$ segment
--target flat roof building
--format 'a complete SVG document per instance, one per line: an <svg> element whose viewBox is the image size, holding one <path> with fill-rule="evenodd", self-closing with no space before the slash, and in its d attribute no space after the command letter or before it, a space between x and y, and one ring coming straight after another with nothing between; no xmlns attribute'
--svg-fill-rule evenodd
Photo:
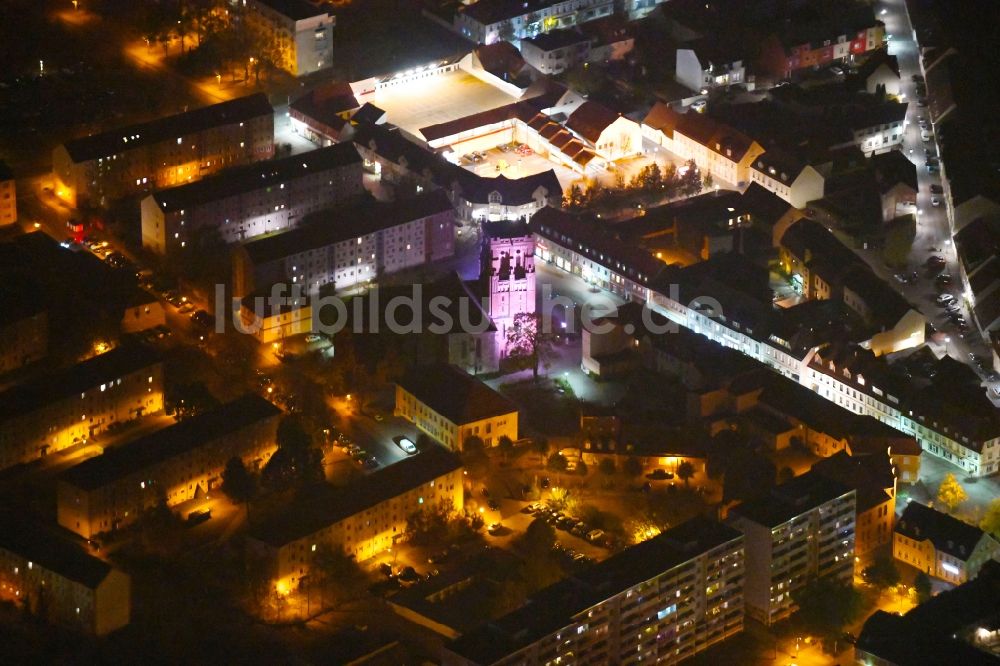
<svg viewBox="0 0 1000 666"><path fill-rule="evenodd" d="M520 608L446 644L442 661L445 666L536 665L565 662L619 664L643 662L674 664L743 631L744 537L736 530L700 516L666 531L567 579L537 592Z"/></svg>
<svg viewBox="0 0 1000 666"><path fill-rule="evenodd" d="M246 16L251 28L276 45L281 55L277 65L295 77L302 76L330 68L333 64L332 31L336 24L336 18L320 5L303 0L250 0Z"/></svg>

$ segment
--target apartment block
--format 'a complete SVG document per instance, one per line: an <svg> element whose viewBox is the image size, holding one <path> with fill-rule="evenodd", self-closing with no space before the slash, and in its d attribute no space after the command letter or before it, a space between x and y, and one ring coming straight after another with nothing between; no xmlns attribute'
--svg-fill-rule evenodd
<svg viewBox="0 0 1000 666"><path fill-rule="evenodd" d="M64 370L39 376L0 393L0 469L28 462L82 442L93 440L112 424L159 411L163 409L163 382L162 365L158 354L144 347L122 346Z"/></svg>
<svg viewBox="0 0 1000 666"><path fill-rule="evenodd" d="M349 143L335 145L301 154L231 169L205 179L164 190L145 197L141 204L143 246L161 255L183 248L193 233L213 227L226 243L236 243L293 227L308 214L364 194L362 161L355 148Z"/></svg>
<svg viewBox="0 0 1000 666"><path fill-rule="evenodd" d="M17 604L23 604L44 621L64 626L91 635L103 636L129 624L131 607L129 576L106 562L90 555L78 546L33 523L23 516L4 513L0 517L0 599Z"/></svg>
<svg viewBox="0 0 1000 666"><path fill-rule="evenodd" d="M507 0L480 0L470 5L460 5L454 17L454 30L473 42L488 45L498 41L515 41L557 29L570 27L589 21L612 15L615 9L614 0L530 0L526 2L511 2Z"/></svg>
<svg viewBox="0 0 1000 666"><path fill-rule="evenodd" d="M14 223L18 220L16 200L16 185L13 173L7 164L0 160L0 227Z"/></svg>
<svg viewBox="0 0 1000 666"><path fill-rule="evenodd" d="M280 281L301 286L305 294L314 295L323 287L332 284L338 291L377 281L379 277L451 257L454 253L456 223L454 210L446 194L438 190L420 194L410 199L382 203L368 197L352 205L320 211L307 217L298 228L247 243L235 252L233 265L235 290L242 295ZM351 144L338 144L331 148L340 148Z"/></svg>
<svg viewBox="0 0 1000 666"><path fill-rule="evenodd" d="M23 285L6 284L0 284L0 310L3 314L3 319L0 323L0 375L26 366L44 357L48 353L49 321L48 313L42 300L36 292L23 289Z"/></svg>
<svg viewBox="0 0 1000 666"><path fill-rule="evenodd" d="M590 48L590 42L589 38L573 30L555 30L521 40L521 54L527 63L544 74L557 74L572 68L588 59Z"/></svg>
<svg viewBox="0 0 1000 666"><path fill-rule="evenodd" d="M673 665L743 631L744 539L737 530L700 517L681 524L531 596L524 606L445 645L442 662L445 666L536 665L565 663L618 664L660 663Z"/></svg>
<svg viewBox="0 0 1000 666"><path fill-rule="evenodd" d="M69 141L56 147L53 152L54 192L72 207L106 206L114 200L191 182L229 167L269 159L274 155L273 109L263 93L253 95Z"/></svg>
<svg viewBox="0 0 1000 666"><path fill-rule="evenodd" d="M896 503L896 481L895 470L887 453L884 449L878 453L851 455L844 451L814 463L811 469L826 477L842 483L856 491L855 552L857 556L864 556L877 548L892 543Z"/></svg>
<svg viewBox="0 0 1000 666"><path fill-rule="evenodd" d="M261 469L275 449L275 432L281 411L262 397L249 394L208 412L202 413L124 445L112 448L67 470L59 476L57 490L57 517L60 525L87 538L122 527L138 519L144 512L161 504L173 506L219 489L222 473L231 457L240 457L251 471Z"/></svg>
<svg viewBox="0 0 1000 666"><path fill-rule="evenodd" d="M915 501L909 501L897 522L893 538L893 557L931 576L955 585L974 579L985 562L1000 558L1000 544L994 537L975 526Z"/></svg>
<svg viewBox="0 0 1000 666"><path fill-rule="evenodd" d="M744 591L747 615L769 626L790 615L795 609L793 594L815 578L831 577L850 584L853 574L855 543L855 489L811 471L774 488L769 494L734 507L729 514L728 523L745 534L746 580Z"/></svg>
<svg viewBox="0 0 1000 666"><path fill-rule="evenodd" d="M252 29L276 46L281 55L277 65L296 78L330 68L333 60L332 52L333 30L336 24L336 17L318 5L304 0L250 0L245 17Z"/></svg>
<svg viewBox="0 0 1000 666"><path fill-rule="evenodd" d="M487 447L496 446L503 435L515 442L518 438L518 410L513 402L479 380L453 366L442 364L415 368L397 383L394 414L413 422L418 428L450 450L461 451L467 438L471 436L479 437Z"/></svg>
<svg viewBox="0 0 1000 666"><path fill-rule="evenodd" d="M309 573L315 553L323 546L339 548L360 562L382 553L404 538L408 516L423 509L442 506L461 512L464 506L463 471L459 458L435 445L371 474L356 482L339 488L328 487L326 492L287 512L252 528L248 545L249 553L263 561L278 591L284 593L293 590Z"/></svg>

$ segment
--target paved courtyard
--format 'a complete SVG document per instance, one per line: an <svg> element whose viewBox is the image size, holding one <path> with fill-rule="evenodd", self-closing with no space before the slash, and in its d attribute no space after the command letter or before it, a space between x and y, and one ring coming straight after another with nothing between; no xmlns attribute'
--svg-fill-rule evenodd
<svg viewBox="0 0 1000 666"><path fill-rule="evenodd" d="M515 102L515 98L461 70L456 71L417 80L400 86L382 90L364 98L364 102L369 102L386 111L389 122L420 138L419 130L430 125L446 122Z"/></svg>

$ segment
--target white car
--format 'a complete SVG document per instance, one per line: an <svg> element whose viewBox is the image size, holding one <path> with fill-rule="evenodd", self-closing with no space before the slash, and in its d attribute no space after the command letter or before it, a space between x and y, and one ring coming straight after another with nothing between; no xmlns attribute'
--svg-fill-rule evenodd
<svg viewBox="0 0 1000 666"><path fill-rule="evenodd" d="M395 440L397 446L409 455L413 455L417 453L417 448L413 442L409 438L405 437L400 437Z"/></svg>
<svg viewBox="0 0 1000 666"><path fill-rule="evenodd" d="M941 200L936 196L932 196L931 199L931 205L936 207L941 205Z"/></svg>

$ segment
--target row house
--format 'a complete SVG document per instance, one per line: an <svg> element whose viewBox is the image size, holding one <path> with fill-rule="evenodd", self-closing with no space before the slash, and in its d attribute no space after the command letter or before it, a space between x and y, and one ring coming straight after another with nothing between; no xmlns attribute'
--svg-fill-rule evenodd
<svg viewBox="0 0 1000 666"><path fill-rule="evenodd" d="M293 227L306 215L344 201L355 199L364 194L362 160L354 146L348 143L334 145L297 155L232 169L199 181L160 191L145 197L141 203L142 245L157 254L170 254L184 247L194 234L215 228L225 243L236 243Z"/></svg>
<svg viewBox="0 0 1000 666"><path fill-rule="evenodd" d="M9 388L0 394L0 469L29 462L80 443L93 440L115 423L124 422L163 410L163 381L162 364L158 354L148 348L135 346L122 346L61 371L46 374Z"/></svg>
<svg viewBox="0 0 1000 666"><path fill-rule="evenodd" d="M428 448L343 487L329 487L320 495L308 499L273 518L253 526L248 537L247 553L262 562L277 592L284 595L294 590L310 573L316 556L329 549L338 550L362 563L395 547L405 536L409 517L418 511L444 509L461 513L464 506L463 465L456 455L434 445Z"/></svg>
<svg viewBox="0 0 1000 666"><path fill-rule="evenodd" d="M822 17L809 23L788 25L784 30L765 39L760 46L761 70L780 78L786 78L796 71L808 68L817 68L837 62L853 63L855 59L884 47L886 40L885 25L876 19L870 5L862 5L857 7L845 9L832 17Z"/></svg>
<svg viewBox="0 0 1000 666"><path fill-rule="evenodd" d="M239 457L250 471L260 471L275 449L275 434L280 410L262 397L249 394L212 410L195 415L130 443L110 449L63 472L57 481L57 518L60 525L88 539L98 534L113 531L135 522L147 511L161 505L172 507L220 489L224 468L232 458Z"/></svg>
<svg viewBox="0 0 1000 666"><path fill-rule="evenodd" d="M0 517L0 599L28 610L44 621L92 636L104 636L129 624L131 612L131 581L128 575L109 563L93 556L77 545L35 523L22 514L3 513Z"/></svg>
<svg viewBox="0 0 1000 666"><path fill-rule="evenodd" d="M469 5L460 5L454 17L453 29L464 37L475 43L488 45L498 41L515 42L557 29L566 28L612 15L615 9L615 0L481 0Z"/></svg>
<svg viewBox="0 0 1000 666"><path fill-rule="evenodd" d="M335 208L314 213L297 228L246 243L236 250L233 259L233 284L237 295L242 296L280 282L288 283L289 289L298 284L306 295L316 295L323 286L330 285L340 291L361 284L369 284L386 275L453 257L455 240L455 212L443 191L430 191L410 199L383 202L367 199L350 206Z"/></svg>
<svg viewBox="0 0 1000 666"><path fill-rule="evenodd" d="M54 192L72 207L105 206L116 200L194 181L230 167L270 159L274 154L274 111L263 92L213 105L69 141L53 149Z"/></svg>
<svg viewBox="0 0 1000 666"><path fill-rule="evenodd" d="M441 662L446 666L538 666L561 663L677 664L742 631L745 576L744 540L739 531L700 516L676 526L567 579L534 593L523 607L446 643Z"/></svg>

